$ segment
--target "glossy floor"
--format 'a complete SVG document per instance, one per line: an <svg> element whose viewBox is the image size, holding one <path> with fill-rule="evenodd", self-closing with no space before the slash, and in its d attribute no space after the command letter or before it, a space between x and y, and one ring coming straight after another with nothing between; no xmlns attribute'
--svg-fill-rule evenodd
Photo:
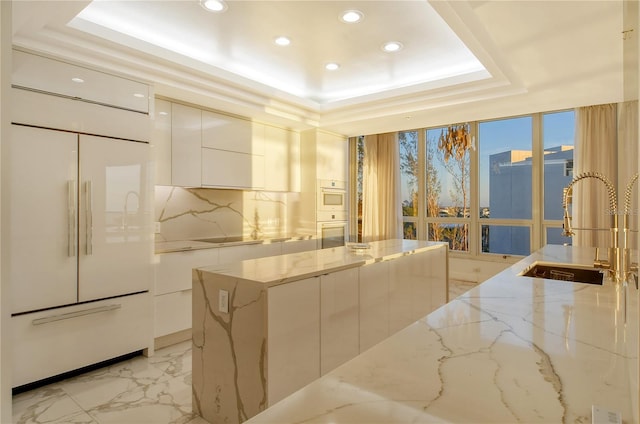
<svg viewBox="0 0 640 424"><path fill-rule="evenodd" d="M153 357L148 358L140 356L75 377L14 396L13 401L13 416L14 424L43 423L137 424L146 423L207 424L203 419L193 415L191 405L191 342L184 342L157 351ZM451 280L449 290L449 298L452 299L472 288L475 283Z"/></svg>

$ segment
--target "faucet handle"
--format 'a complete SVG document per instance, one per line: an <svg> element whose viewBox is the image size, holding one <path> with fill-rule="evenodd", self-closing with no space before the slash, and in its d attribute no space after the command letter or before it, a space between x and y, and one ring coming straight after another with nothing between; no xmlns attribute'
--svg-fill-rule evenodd
<svg viewBox="0 0 640 424"><path fill-rule="evenodd" d="M607 259L603 259L603 260L599 259L599 249L597 246L595 249L594 267L596 268L605 269L610 269L611 267L610 263Z"/></svg>

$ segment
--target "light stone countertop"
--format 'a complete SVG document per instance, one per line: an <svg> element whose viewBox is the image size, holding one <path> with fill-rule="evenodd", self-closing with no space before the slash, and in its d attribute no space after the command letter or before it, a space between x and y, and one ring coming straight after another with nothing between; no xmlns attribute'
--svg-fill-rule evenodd
<svg viewBox="0 0 640 424"><path fill-rule="evenodd" d="M432 249L441 248L446 248L446 243L411 240L393 239L369 243L370 248L362 250L352 249L348 246L302 252L261 258L197 268L200 271L232 277L237 279L260 283L269 287L316 276L345 269L364 265Z"/></svg>
<svg viewBox="0 0 640 424"><path fill-rule="evenodd" d="M634 286L628 289L607 285L600 286L517 276L535 260L543 261L591 265L595 249L548 246L538 251L305 387L252 418L246 423L349 423L503 423L526 422L551 423L591 423L591 405L622 413L623 423L638 422L637 387L637 291ZM628 324L624 324L625 298L627 303Z"/></svg>
<svg viewBox="0 0 640 424"><path fill-rule="evenodd" d="M256 240L248 238L238 239L241 237L228 237L225 241L225 237L218 237L216 242L206 242L201 239L187 240L163 241L159 241L155 242L155 253L157 254L177 252L202 249L207 249L234 246L256 244L266 244L280 242L296 241L305 240L309 240L314 237L306 235L294 235L290 236L268 237Z"/></svg>

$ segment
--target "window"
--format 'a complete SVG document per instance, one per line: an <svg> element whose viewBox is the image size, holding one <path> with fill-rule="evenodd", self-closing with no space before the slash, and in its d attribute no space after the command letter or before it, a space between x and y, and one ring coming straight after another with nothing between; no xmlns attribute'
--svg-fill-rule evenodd
<svg viewBox="0 0 640 424"><path fill-rule="evenodd" d="M400 156L401 198L405 239L423 239L448 242L452 251L468 255L525 255L547 243L562 244L571 241L562 235L562 190L573 179L574 111L569 110L399 132L398 137ZM357 184L359 217L361 212L363 137L359 137L356 157L359 162ZM463 135L461 144L450 137L452 132ZM533 204L542 204L543 208L534 208Z"/></svg>
<svg viewBox="0 0 640 424"><path fill-rule="evenodd" d="M471 130L469 125L452 126L428 129L425 131L426 147L425 163L426 219L428 226L427 240L447 241L451 250L458 251L469 251L469 222L471 205L470 194L470 152L471 146L456 145L457 138L451 136L459 133L463 137L468 137L469 143L472 138ZM464 143L463 139L458 143Z"/></svg>
<svg viewBox="0 0 640 424"><path fill-rule="evenodd" d="M401 196L403 220L403 231L405 239L418 239L417 228L418 213L420 208L419 195L419 168L418 145L418 131L407 131L398 133L400 164Z"/></svg>
<svg viewBox="0 0 640 424"><path fill-rule="evenodd" d="M561 235L561 222L563 215L562 202L563 190L571 181L573 177L575 122L575 112L572 110L560 112L543 114L543 133L544 163L543 167L544 181L543 191L544 195L544 217L545 239L546 243L557 244L571 243L571 239Z"/></svg>
<svg viewBox="0 0 640 424"><path fill-rule="evenodd" d="M533 194L533 145L532 140L533 118L529 116L480 122L478 133L479 155L479 214L483 221L480 227L480 237L482 237L482 253L526 255L530 253L531 226Z"/></svg>

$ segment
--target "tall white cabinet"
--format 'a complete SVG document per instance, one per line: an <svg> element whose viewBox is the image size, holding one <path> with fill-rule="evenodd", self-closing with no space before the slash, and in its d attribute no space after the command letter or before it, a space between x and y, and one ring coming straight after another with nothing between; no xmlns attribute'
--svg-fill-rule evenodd
<svg viewBox="0 0 640 424"><path fill-rule="evenodd" d="M124 355L141 351L153 352L153 306L152 301L153 267L153 207L154 165L151 160L149 122L144 94L148 92L149 86L49 59L18 52L14 61L10 137L3 145L3 154L8 156L2 180L2 214L8 225L2 238L3 266L11 287L11 313L12 387L20 387ZM91 86L103 92L83 91L74 96L69 80L81 74ZM143 93L143 102L132 110L127 99ZM95 103L94 95L113 102L109 105ZM51 73L55 78L34 78Z"/></svg>

